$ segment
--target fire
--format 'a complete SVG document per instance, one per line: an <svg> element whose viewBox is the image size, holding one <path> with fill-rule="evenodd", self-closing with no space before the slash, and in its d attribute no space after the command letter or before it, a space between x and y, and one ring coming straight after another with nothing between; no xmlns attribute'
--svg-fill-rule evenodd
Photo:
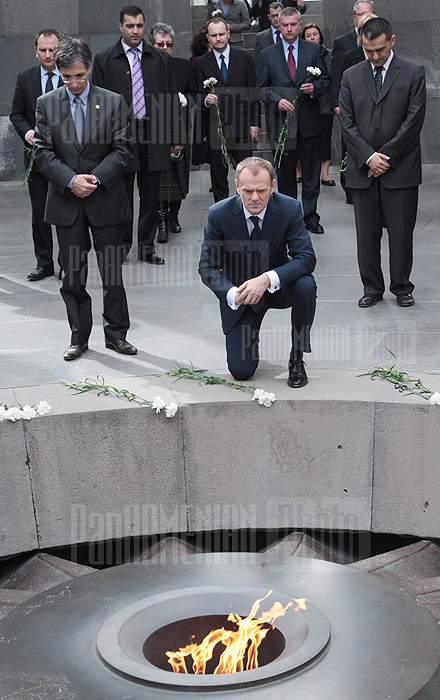
<svg viewBox="0 0 440 700"><path fill-rule="evenodd" d="M244 618L237 614L231 613L227 619L236 624L237 629L232 631L221 628L213 630L207 634L200 644L191 643L175 652L169 651L165 652L174 673L188 673L186 662L186 657L191 656L193 661L192 668L194 674L205 674L207 662L212 658L216 645L220 643L225 647L213 674L234 673L258 668L258 648L270 629L267 625L272 625L277 618L285 615L288 608L295 605L294 610L306 610L306 598L292 599L285 607L278 601L267 611L261 611L258 618L256 618L261 603L272 594L272 589L264 597L255 601L248 616ZM247 659L245 664L246 652Z"/></svg>

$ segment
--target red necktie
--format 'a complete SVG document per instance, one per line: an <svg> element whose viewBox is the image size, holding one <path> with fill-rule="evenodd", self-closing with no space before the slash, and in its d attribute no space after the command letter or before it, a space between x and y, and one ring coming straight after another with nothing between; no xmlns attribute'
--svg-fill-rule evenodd
<svg viewBox="0 0 440 700"><path fill-rule="evenodd" d="M296 66L295 61L293 55L293 47L291 44L288 49L289 53L287 61L288 68L292 78L292 81L295 82L296 72Z"/></svg>

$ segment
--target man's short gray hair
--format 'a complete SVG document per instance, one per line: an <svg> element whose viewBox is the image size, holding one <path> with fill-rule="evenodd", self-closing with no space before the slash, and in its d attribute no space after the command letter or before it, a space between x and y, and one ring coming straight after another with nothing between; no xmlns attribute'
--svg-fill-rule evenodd
<svg viewBox="0 0 440 700"><path fill-rule="evenodd" d="M243 160L237 165L235 177L238 183L240 175L245 168L248 168L253 175L256 175L261 169L265 169L268 172L271 182L275 179L275 174L274 169L271 163L267 160L260 157L252 156Z"/></svg>
<svg viewBox="0 0 440 700"><path fill-rule="evenodd" d="M163 23L158 21L150 30L149 36L149 40L151 44L155 44L156 36L160 34L163 38L167 34L174 40L175 33L173 27L169 24Z"/></svg>
<svg viewBox="0 0 440 700"><path fill-rule="evenodd" d="M278 18L280 22L283 17L289 17L295 14L298 16L299 21L301 21L301 17L302 17L301 13L298 9L288 6L290 7L285 7L280 11Z"/></svg>
<svg viewBox="0 0 440 700"><path fill-rule="evenodd" d="M53 51L53 55L56 67L59 69L63 67L71 67L78 61L82 61L86 68L90 68L92 64L92 53L90 48L86 42L80 38L73 38L69 36L63 35L60 40L55 46Z"/></svg>
<svg viewBox="0 0 440 700"><path fill-rule="evenodd" d="M371 7L372 8L372 12L374 12L374 0L356 0L353 7L353 13L357 12L356 11L357 6L360 4L364 4L364 2L368 3Z"/></svg>

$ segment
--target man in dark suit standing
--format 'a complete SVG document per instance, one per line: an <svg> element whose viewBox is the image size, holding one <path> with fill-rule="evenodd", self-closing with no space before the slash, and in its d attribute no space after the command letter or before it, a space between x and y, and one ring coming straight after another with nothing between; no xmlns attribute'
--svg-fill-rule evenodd
<svg viewBox="0 0 440 700"><path fill-rule="evenodd" d="M138 260L154 264L164 264L164 259L156 255L154 243L158 221L158 195L161 172L171 168L170 152L179 152L183 147L173 138L177 137L178 117L180 110L171 59L166 52L154 48L144 41L145 19L142 9L132 4L121 9L119 27L122 36L116 45L97 54L93 66L92 83L122 95L132 112L134 159L133 165L124 176L124 181L132 208L134 181L136 174L140 200L138 227ZM125 255L129 251L132 244L133 231L132 220L124 228Z"/></svg>
<svg viewBox="0 0 440 700"><path fill-rule="evenodd" d="M269 28L262 31L257 34L255 39L254 54L254 62L256 70L258 71L259 60L261 52L264 48L271 46L275 43L281 41L281 33L279 27L279 15L284 6L279 2L273 2L269 5L267 18L268 17L270 24Z"/></svg>
<svg viewBox="0 0 440 700"><path fill-rule="evenodd" d="M253 61L250 54L244 49L234 48L229 45L230 32L226 21L221 18L214 18L207 23L207 39L213 49L197 59L195 65L196 84L197 92L202 96L202 107L208 143L212 190L216 202L228 197L228 169L221 151L218 136L218 122L215 104L218 103L222 117L228 153L236 163L252 154L252 140L257 138L260 124L260 108L255 89L256 79ZM214 95L203 83L212 77L216 80Z"/></svg>
<svg viewBox="0 0 440 700"><path fill-rule="evenodd" d="M260 30L265 30L269 28L271 23L269 16L269 9L271 4L271 0L254 0L250 12L250 16L253 18L258 18L259 22ZM298 10L301 14L305 14L307 11L307 4L302 0L284 0L283 7L292 7Z"/></svg>
<svg viewBox="0 0 440 700"><path fill-rule="evenodd" d="M137 350L125 339L129 324L127 302L122 280L121 252L123 243L122 226L130 217L129 202L121 176L128 166L132 154L128 115L123 99L118 95L89 84L92 60L90 48L83 40L65 37L55 46L54 59L65 86L40 97L37 102L36 125L34 141L38 166L49 182L45 219L56 226L63 271L63 283L60 291L66 306L71 332L71 344L63 354L66 361L78 359L87 348L92 325L91 299L86 290L87 270L87 257L91 247L89 228L91 232L104 292L104 305L103 316L106 347L122 354L136 354Z"/></svg>
<svg viewBox="0 0 440 700"><path fill-rule="evenodd" d="M271 308L291 308L292 346L290 355L288 385L297 389L308 382L303 360L303 352L310 352L310 331L314 316L316 299L316 286L312 274L315 264L315 257L308 233L305 228L300 205L296 200L274 192L274 171L271 163L261 158L251 157L237 165L236 178L237 195L217 203L210 208L203 238L199 270L203 282L215 293L219 300L223 331L225 335L228 367L235 379L245 381L253 375L259 363L259 330L266 312Z"/></svg>
<svg viewBox="0 0 440 700"><path fill-rule="evenodd" d="M364 292L358 303L361 308L371 307L382 299L385 287L381 266L381 240L383 222L388 230L391 281L390 290L396 297L397 305L407 308L415 303L412 293L414 286L410 280L412 264L413 232L417 214L418 186L421 182L420 132L423 125L426 105L425 73L422 65L395 55L393 49L395 40L390 23L381 17L366 21L362 30L363 47L367 60L349 68L343 74L340 93L341 125L348 152L347 167L347 184L352 189L357 235L358 261Z"/></svg>
<svg viewBox="0 0 440 700"><path fill-rule="evenodd" d="M47 28L39 31L35 39L35 52L39 65L18 74L10 118L15 129L27 148L32 148L34 136L36 103L39 96L62 85L53 58L53 49L59 39L59 34L55 29ZM27 278L30 282L37 281L54 274L53 255L53 242L51 225L44 221L44 211L48 184L47 180L34 163L28 182L28 188L31 201L32 213L32 234L35 254L37 262L35 270L29 273ZM29 151L25 149L24 156L26 171L30 164Z"/></svg>
<svg viewBox="0 0 440 700"><path fill-rule="evenodd" d="M317 210L317 204L320 188L321 158L321 120L319 98L329 90L330 80L320 45L299 39L302 25L300 12L292 8L284 8L279 15L279 19L282 41L262 50L258 74L257 85L264 103L270 107L269 133L273 147L282 129L287 111L295 111L289 122L293 138L287 143L278 171L278 191L293 197L297 198L296 168L297 159L301 159L302 169L302 203L306 228L316 234L324 233ZM309 66L319 68L321 74L312 81L307 79ZM299 93L299 99L295 106L293 102Z"/></svg>

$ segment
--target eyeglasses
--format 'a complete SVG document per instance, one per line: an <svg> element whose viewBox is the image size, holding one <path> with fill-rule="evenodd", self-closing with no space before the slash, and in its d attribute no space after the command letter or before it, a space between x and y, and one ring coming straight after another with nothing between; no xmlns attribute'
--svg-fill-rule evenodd
<svg viewBox="0 0 440 700"><path fill-rule="evenodd" d="M155 44L154 45L160 48L164 48L165 46L168 48L174 47L173 46L173 42L155 42Z"/></svg>
<svg viewBox="0 0 440 700"><path fill-rule="evenodd" d="M65 77L61 76L62 83L69 84L74 80L79 83L85 82L87 80L87 76L85 73L81 73L70 77L70 76Z"/></svg>

